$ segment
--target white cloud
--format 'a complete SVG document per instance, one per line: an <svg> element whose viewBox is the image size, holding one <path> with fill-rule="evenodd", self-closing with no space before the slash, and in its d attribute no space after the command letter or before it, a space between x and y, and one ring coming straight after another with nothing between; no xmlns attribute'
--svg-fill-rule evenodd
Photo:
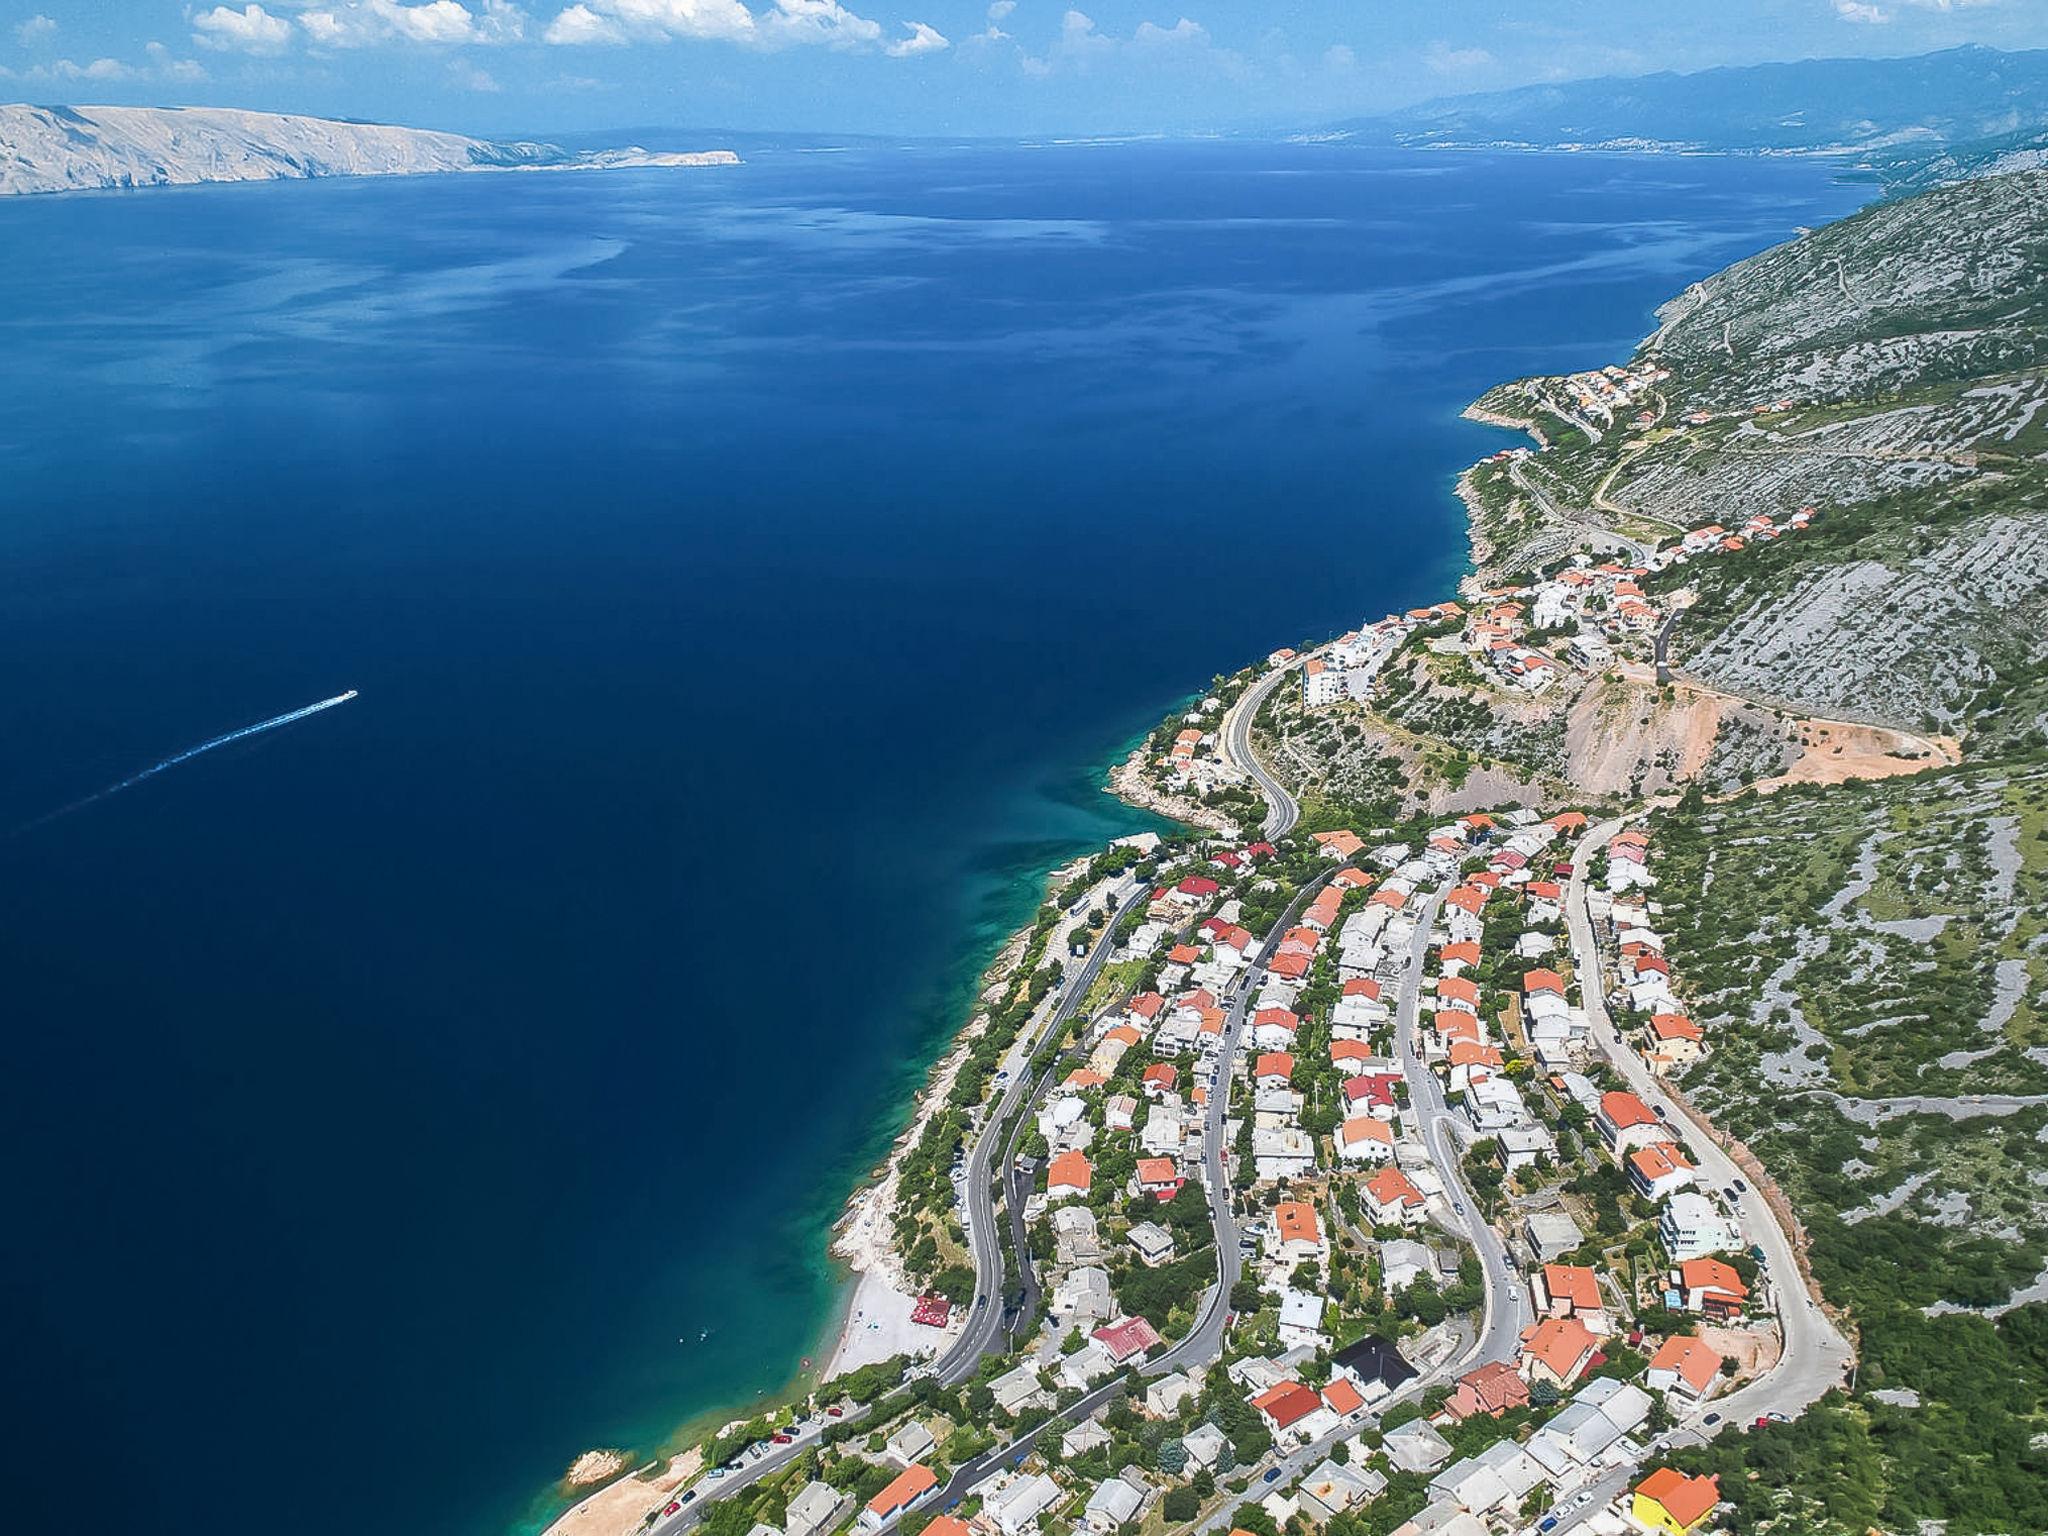
<svg viewBox="0 0 2048 1536"><path fill-rule="evenodd" d="M421 0L417 4L398 0L347 0L340 4L324 4L303 13L298 22L314 46L340 49L376 46L393 43L446 47L517 42L524 36L526 14L510 0L480 0L475 9L459 0Z"/></svg>
<svg viewBox="0 0 2048 1536"><path fill-rule="evenodd" d="M31 71L31 77L44 77L75 81L83 80L98 81L124 80L135 76L138 71L121 61L108 57L102 57L81 65L68 58L61 58Z"/></svg>
<svg viewBox="0 0 2048 1536"><path fill-rule="evenodd" d="M497 80L487 71L464 58L457 58L450 61L448 68L449 81L454 88L466 91L482 93L495 93L502 89Z"/></svg>
<svg viewBox="0 0 2048 1536"><path fill-rule="evenodd" d="M891 57L903 58L947 50L950 46L949 40L932 27L922 22L905 22L910 35L887 46L884 51Z"/></svg>
<svg viewBox="0 0 2048 1536"><path fill-rule="evenodd" d="M999 23L1008 17L1016 8L1016 0L994 0L987 8L987 18L992 23Z"/></svg>
<svg viewBox="0 0 2048 1536"><path fill-rule="evenodd" d="M1333 73L1349 73L1356 68L1356 56L1352 48L1347 44L1337 43L1326 49L1321 57L1323 67Z"/></svg>
<svg viewBox="0 0 2048 1536"><path fill-rule="evenodd" d="M16 29L17 40L23 48L33 46L50 38L58 31L58 23L51 17L38 13L23 21Z"/></svg>
<svg viewBox="0 0 2048 1536"><path fill-rule="evenodd" d="M152 41L145 44L145 51L151 60L152 71L157 78L168 81L186 83L206 80L210 77L204 67L196 60L176 58L162 42Z"/></svg>
<svg viewBox="0 0 2048 1536"><path fill-rule="evenodd" d="M1059 34L1041 57L1023 55L1018 62L1027 76L1044 77L1066 68L1082 72L1120 62L1129 67L1189 68L1231 76L1241 75L1247 67L1245 58L1234 51L1215 47L1205 26L1183 16L1170 27L1144 20L1127 39L1103 33L1086 13L1070 9L1064 14Z"/></svg>
<svg viewBox="0 0 2048 1536"><path fill-rule="evenodd" d="M194 41L204 47L260 55L275 55L285 51L291 41L292 29L289 20L269 14L260 4L250 3L238 12L222 4L192 17Z"/></svg>
<svg viewBox="0 0 2048 1536"><path fill-rule="evenodd" d="M765 40L798 44L817 44L839 49L857 48L878 43L884 31L880 23L858 16L834 0L777 0L774 9L763 12L760 19Z"/></svg>
<svg viewBox="0 0 2048 1536"><path fill-rule="evenodd" d="M1483 48L1454 48L1438 40L1430 44L1425 53L1425 61L1431 70L1440 74L1460 74L1487 68L1495 62L1493 55Z"/></svg>
<svg viewBox="0 0 2048 1536"><path fill-rule="evenodd" d="M1834 0L1834 9L1838 18L1847 22L1865 24L1883 24L1890 20L1889 14L1876 5L1862 0Z"/></svg>
<svg viewBox="0 0 2048 1536"><path fill-rule="evenodd" d="M579 0L557 15L544 34L546 42L559 45L618 44L638 40L718 40L740 42L755 40L758 31L753 13L739 0Z"/></svg>
<svg viewBox="0 0 2048 1536"><path fill-rule="evenodd" d="M871 48L882 42L882 24L858 15L835 0L778 0L756 13L740 0L578 0L556 15L543 35L548 43L567 46L673 40L730 42L763 48L816 45L845 50ZM922 36L912 22L913 37Z"/></svg>

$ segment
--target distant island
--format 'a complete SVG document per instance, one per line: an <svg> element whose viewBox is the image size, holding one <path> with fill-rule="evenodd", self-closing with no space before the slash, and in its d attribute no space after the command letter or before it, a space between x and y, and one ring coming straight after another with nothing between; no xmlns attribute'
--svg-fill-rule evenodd
<svg viewBox="0 0 2048 1536"><path fill-rule="evenodd" d="M581 153L538 142L493 142L451 133L382 124L215 108L16 105L0 106L0 195L339 176L415 175L484 170L568 170L637 167L701 167L739 164L739 156L727 149L675 154L632 147Z"/></svg>

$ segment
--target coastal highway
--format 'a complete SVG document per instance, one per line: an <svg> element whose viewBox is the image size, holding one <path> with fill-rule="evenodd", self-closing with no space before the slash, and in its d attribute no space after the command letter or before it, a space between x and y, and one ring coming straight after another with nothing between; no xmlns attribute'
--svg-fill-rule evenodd
<svg viewBox="0 0 2048 1536"><path fill-rule="evenodd" d="M1275 839L1292 829L1300 817L1299 805L1285 788L1260 763L1251 746L1252 724L1260 708L1275 689L1294 675L1291 667L1283 667L1267 674L1249 686L1227 712L1219 738L1223 756L1250 777L1268 803L1269 809L1262 828L1265 838Z"/></svg>
<svg viewBox="0 0 2048 1536"><path fill-rule="evenodd" d="M1003 1249L994 1212L992 1184L994 1176L1011 1177L1016 1139L1060 1067L1057 1059L1033 1082L1028 1077L1030 1061L1071 1019L1113 951L1118 924L1149 897L1150 885L1140 881L1120 898L1082 969L1065 979L1043 1027L1009 1055L1011 1077L1007 1087L985 1114L967 1160L963 1190L968 1204L964 1222L977 1273L976 1296L962 1335L936 1361L933 1370L941 1381L951 1386L971 1376L995 1344L1002 1327ZM1009 1204L1019 1272L1028 1296L1036 1290L1014 1185ZM1004 1123L1021 1105L1024 1110L1012 1135L1001 1135Z"/></svg>
<svg viewBox="0 0 2048 1536"><path fill-rule="evenodd" d="M1462 1178L1462 1142L1451 1125L1456 1113L1448 1105L1440 1082L1421 1056L1419 1038L1420 994L1433 928L1455 876L1434 890L1417 917L1417 925L1403 978L1396 1016L1396 1047L1409 1088L1410 1108L1429 1154L1441 1173L1452 1207L1446 1218L1468 1238L1482 1266L1484 1290L1484 1321L1474 1348L1461 1365L1469 1367L1513 1358L1523 1329L1534 1322L1531 1298L1499 1234L1481 1214Z"/></svg>

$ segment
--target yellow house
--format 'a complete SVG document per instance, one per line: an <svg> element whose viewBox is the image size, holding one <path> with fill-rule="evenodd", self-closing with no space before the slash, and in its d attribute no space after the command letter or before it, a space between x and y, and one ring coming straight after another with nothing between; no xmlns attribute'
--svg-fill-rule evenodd
<svg viewBox="0 0 2048 1536"><path fill-rule="evenodd" d="M1634 1490L1631 1511L1634 1520L1646 1530L1666 1533L1670 1536L1688 1536L1702 1524L1719 1502L1717 1478L1709 1476L1690 1477L1669 1468L1660 1468L1648 1475Z"/></svg>

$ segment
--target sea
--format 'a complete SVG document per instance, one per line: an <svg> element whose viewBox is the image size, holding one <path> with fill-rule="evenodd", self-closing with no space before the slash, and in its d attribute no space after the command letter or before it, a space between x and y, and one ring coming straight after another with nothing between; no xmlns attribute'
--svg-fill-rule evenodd
<svg viewBox="0 0 2048 1536"><path fill-rule="evenodd" d="M657 1449L685 1422L764 1401L818 1351L845 1283L826 1256L827 1227L886 1148L1001 938L1030 914L1049 866L1154 821L1101 793L1104 768L1215 673L1447 593L1467 564L1456 471L1515 438L1457 418L1467 400L1507 377L1622 361L1684 284L1870 198L1817 160L1393 153L1328 142L766 143L737 168L283 183L13 199L0 204L0 825L0 1095L9 1529L526 1536L562 1507L556 1481L585 1448ZM37 819L215 737L354 689L349 702L219 747L51 820Z"/></svg>

